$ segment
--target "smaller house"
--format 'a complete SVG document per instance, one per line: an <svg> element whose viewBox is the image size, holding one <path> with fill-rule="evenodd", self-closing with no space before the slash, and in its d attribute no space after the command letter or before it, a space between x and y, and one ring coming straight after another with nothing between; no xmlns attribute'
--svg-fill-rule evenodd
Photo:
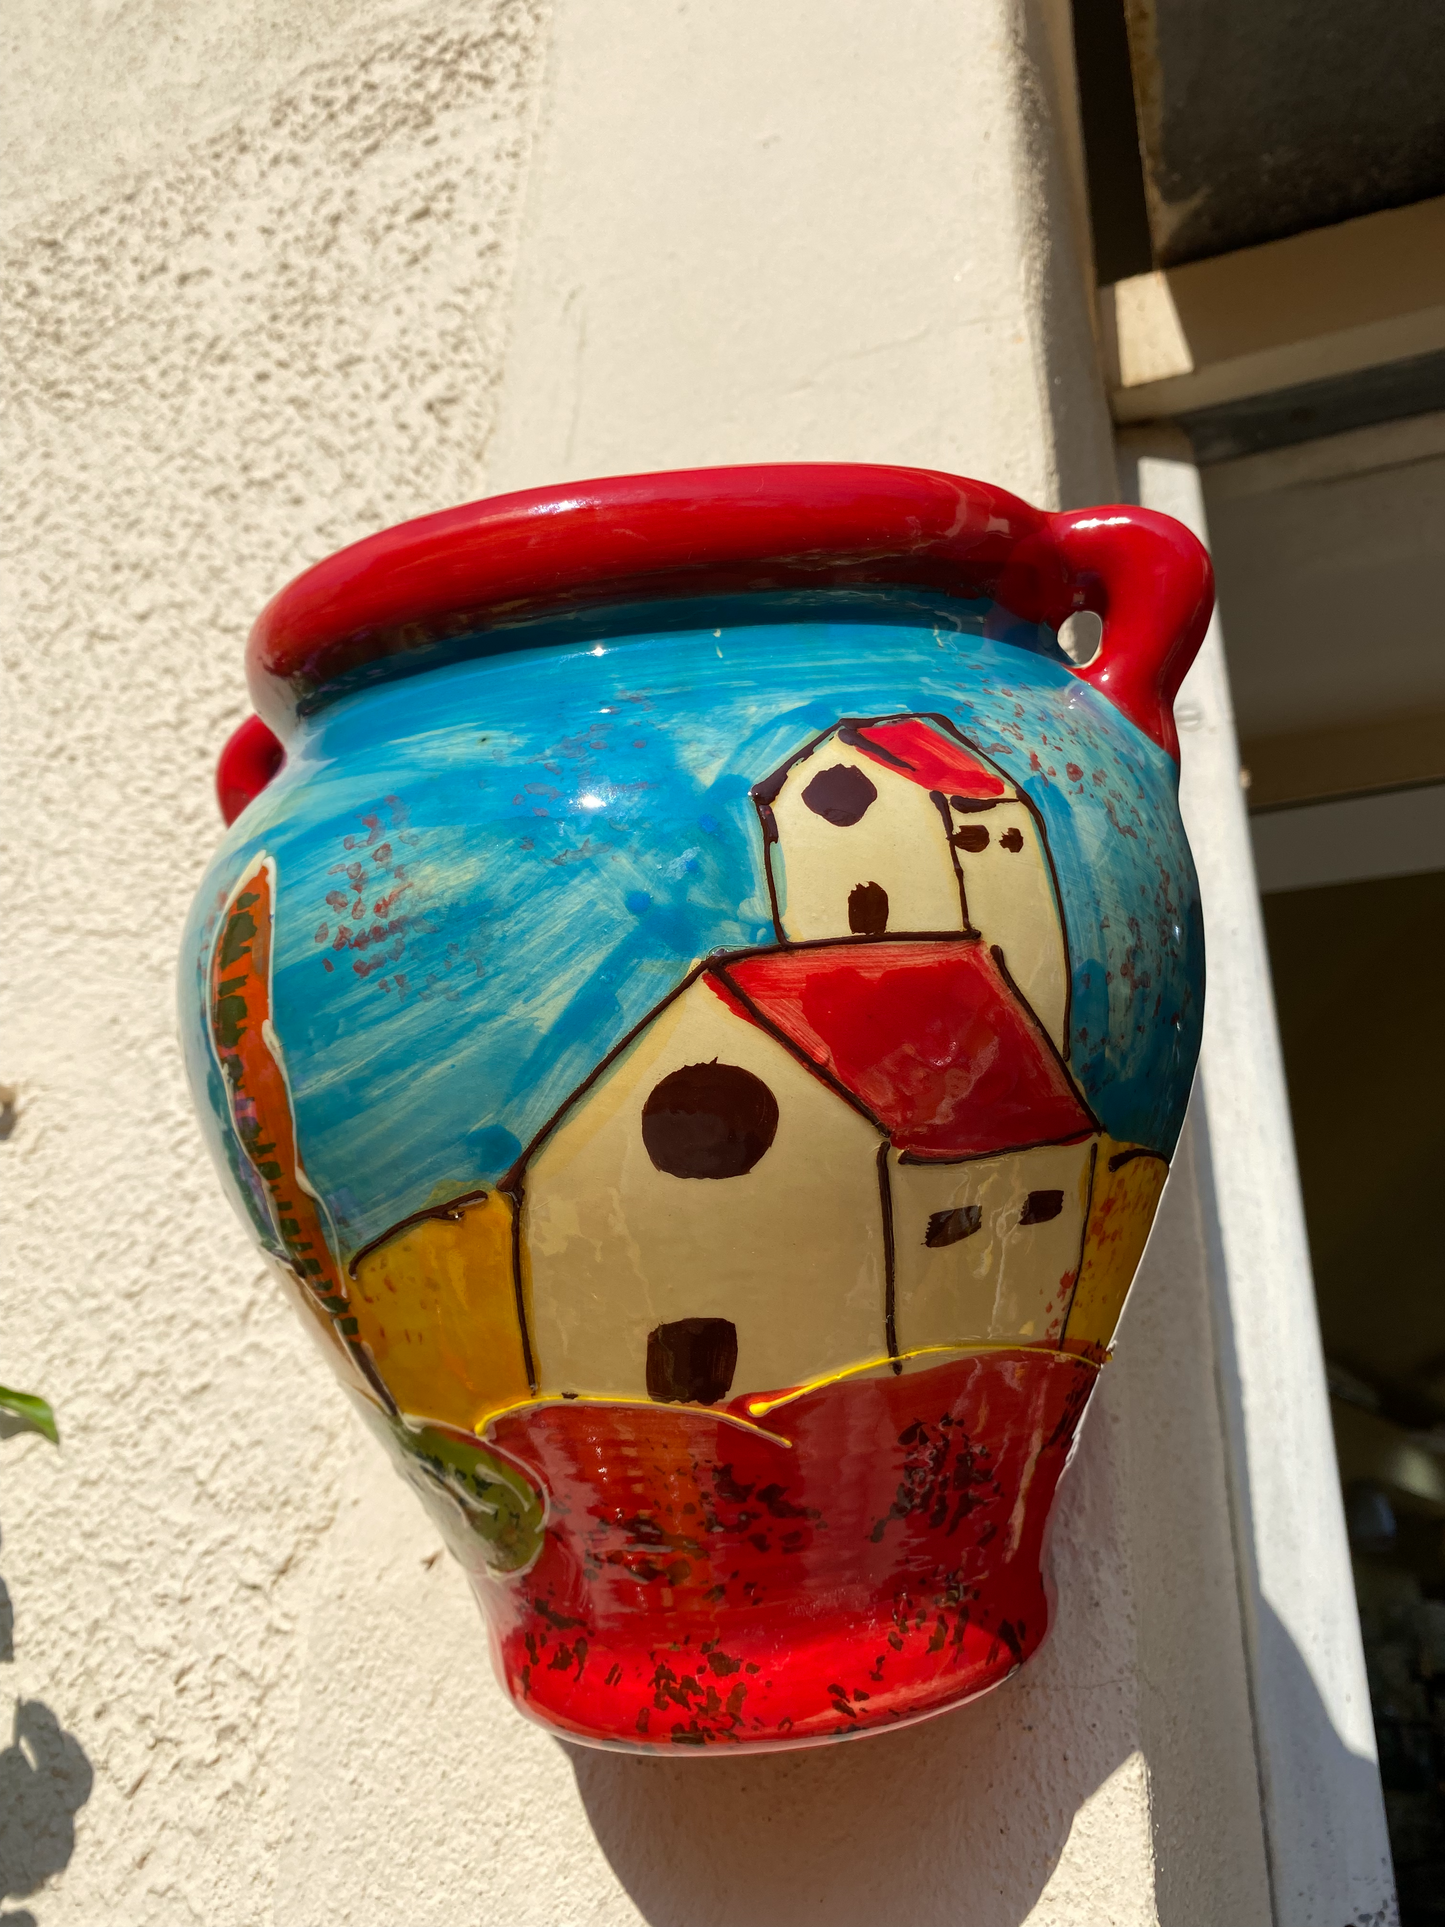
<svg viewBox="0 0 1445 1927"><path fill-rule="evenodd" d="M1070 974L1065 927L1042 820L1028 798L940 715L903 715L841 722L805 746L751 791L763 826L776 935L782 943L976 930L1004 955L1007 972L1058 1048L1067 1055Z"/></svg>

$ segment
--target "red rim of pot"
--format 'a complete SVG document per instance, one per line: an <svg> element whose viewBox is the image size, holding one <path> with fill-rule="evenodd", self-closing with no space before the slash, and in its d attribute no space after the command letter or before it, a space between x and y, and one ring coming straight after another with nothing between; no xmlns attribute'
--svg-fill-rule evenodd
<svg viewBox="0 0 1445 1927"><path fill-rule="evenodd" d="M1102 645L1089 663L1074 670L1176 760L1173 698L1205 634L1213 604L1212 570L1203 545L1174 519L1139 507L1118 505L1048 514L997 487L936 471L862 464L778 464L604 478L493 497L404 523L356 543L300 574L265 607L252 632L246 658L255 710L222 750L216 781L223 814L229 824L277 772L296 709L329 684L390 658L431 649L450 638L610 605L754 592L910 586L947 597L995 600L1023 620L1057 626L1076 611L1092 610L1103 619Z"/></svg>

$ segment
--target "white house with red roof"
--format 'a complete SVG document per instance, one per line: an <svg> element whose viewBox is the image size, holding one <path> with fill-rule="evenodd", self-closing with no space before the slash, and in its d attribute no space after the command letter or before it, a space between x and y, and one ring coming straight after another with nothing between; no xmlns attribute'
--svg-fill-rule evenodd
<svg viewBox="0 0 1445 1927"><path fill-rule="evenodd" d="M662 1004L555 1118L517 1173L520 1280L542 1394L702 1401L787 1390L838 1372L936 1363L938 1348L1058 1342L1080 1265L1100 1130L1050 1039L981 935L961 928L950 933L790 945L709 962Z"/></svg>
<svg viewBox="0 0 1445 1927"><path fill-rule="evenodd" d="M797 752L752 791L763 826L776 935L785 942L975 929L1003 953L1007 971L1058 1048L1067 1055L1070 977L1065 926L1042 821L1030 800L942 716L903 715L842 721Z"/></svg>

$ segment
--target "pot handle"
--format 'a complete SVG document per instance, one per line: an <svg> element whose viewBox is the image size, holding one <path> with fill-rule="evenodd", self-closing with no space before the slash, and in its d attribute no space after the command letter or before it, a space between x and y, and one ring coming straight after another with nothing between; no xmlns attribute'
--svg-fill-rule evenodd
<svg viewBox="0 0 1445 1927"><path fill-rule="evenodd" d="M252 714L229 737L218 758L216 777L216 794L222 817L228 828L279 771L285 762L285 750L279 739L262 719Z"/></svg>
<svg viewBox="0 0 1445 1927"><path fill-rule="evenodd" d="M1204 638L1214 605L1213 572L1208 553L1192 532L1172 517L1137 506L1119 505L1060 513L1050 517L1050 533L1065 567L1073 610L1092 609L1103 621L1102 643L1091 661L1075 670L1178 762L1179 746L1172 708L1178 689Z"/></svg>

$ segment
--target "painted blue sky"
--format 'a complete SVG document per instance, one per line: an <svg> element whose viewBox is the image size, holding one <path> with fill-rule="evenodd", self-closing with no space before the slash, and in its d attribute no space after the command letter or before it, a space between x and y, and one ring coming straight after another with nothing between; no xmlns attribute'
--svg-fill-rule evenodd
<svg viewBox="0 0 1445 1927"><path fill-rule="evenodd" d="M1195 877L1175 811L1172 763L1030 631L1013 641L986 637L983 610L975 631L856 621L697 628L511 651L382 684L340 700L303 725L283 774L239 820L220 848L188 928L181 1015L191 1073L225 1159L197 975L216 907L253 853L268 850L279 871L274 1001L308 1177L328 1201L346 1257L428 1202L494 1181L594 1065L706 952L772 941L760 832L748 787L841 716L940 711L1034 798L1046 823L1064 902L1073 969L1072 1068L1113 1136L1172 1151L1193 1071L1202 1009L1202 942Z"/></svg>

